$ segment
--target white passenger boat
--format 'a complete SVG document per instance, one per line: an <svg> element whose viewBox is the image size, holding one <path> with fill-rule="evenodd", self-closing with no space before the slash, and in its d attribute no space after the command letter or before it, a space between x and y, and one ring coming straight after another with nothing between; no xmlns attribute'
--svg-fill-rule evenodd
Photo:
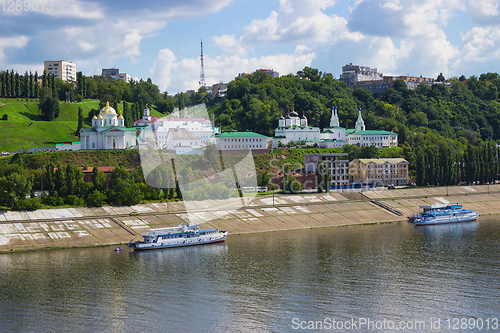
<svg viewBox="0 0 500 333"><path fill-rule="evenodd" d="M420 210L419 214L408 217L410 221L416 225L430 225L477 221L479 213L472 210L464 209L462 205L456 204L440 204L436 203L435 205L428 205L420 206Z"/></svg>
<svg viewBox="0 0 500 333"><path fill-rule="evenodd" d="M142 250L161 249L165 248L186 246L207 244L225 241L228 233L227 231L220 231L217 229L210 229L200 230L198 225L180 225L176 227L153 229L146 232L142 233L143 241L129 242L128 246L133 248L135 250Z"/></svg>

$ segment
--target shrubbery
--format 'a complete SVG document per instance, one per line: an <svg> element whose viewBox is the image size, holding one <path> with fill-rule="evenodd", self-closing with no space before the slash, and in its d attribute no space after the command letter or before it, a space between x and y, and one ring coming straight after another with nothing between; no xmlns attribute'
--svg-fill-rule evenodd
<svg viewBox="0 0 500 333"><path fill-rule="evenodd" d="M33 211L39 208L40 208L42 201L40 198L31 198L29 199L23 199L18 202L14 207L13 210L22 211Z"/></svg>

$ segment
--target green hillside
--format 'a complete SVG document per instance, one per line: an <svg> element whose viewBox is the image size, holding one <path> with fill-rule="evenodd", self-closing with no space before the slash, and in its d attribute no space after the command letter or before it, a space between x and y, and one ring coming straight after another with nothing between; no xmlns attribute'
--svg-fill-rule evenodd
<svg viewBox="0 0 500 333"><path fill-rule="evenodd" d="M99 108L99 102L89 100L84 102L67 104L60 101L60 116L51 122L43 121L38 108L38 102L37 100L13 99L0 99L0 115L7 114L9 120L0 120L0 151L17 152L22 148L40 147L45 146L52 146L56 143L78 141L78 136L73 135L77 129L78 119L78 106L82 107L85 116L91 108Z"/></svg>
<svg viewBox="0 0 500 333"><path fill-rule="evenodd" d="M86 100L82 102L66 103L59 101L60 115L52 121L43 121L39 111L37 100L11 99L2 98L0 101L0 151L15 152L19 152L21 148L27 148L49 146L53 146L57 143L71 142L79 140L78 136L74 134L77 128L78 122L78 107L82 107L84 119L84 127L90 127L91 125L87 118L88 112L92 109L99 110L99 101L91 100ZM151 116L164 116L154 109L151 109ZM118 103L118 109L123 111L123 103ZM1 120L4 114L7 114L9 120Z"/></svg>

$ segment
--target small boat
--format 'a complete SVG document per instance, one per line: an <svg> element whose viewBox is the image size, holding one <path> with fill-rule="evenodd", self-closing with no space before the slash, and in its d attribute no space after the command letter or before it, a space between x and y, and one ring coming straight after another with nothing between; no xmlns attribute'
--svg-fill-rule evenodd
<svg viewBox="0 0 500 333"><path fill-rule="evenodd" d="M142 233L143 241L132 241L127 245L135 250L144 250L161 249L165 248L198 245L220 242L225 241L228 233L227 231L220 231L217 229L210 229L200 230L198 225L178 225L180 226L166 228L152 229L146 232Z"/></svg>
<svg viewBox="0 0 500 333"><path fill-rule="evenodd" d="M408 217L409 220L416 225L432 225L454 223L475 221L478 219L479 213L472 210L464 209L462 205L457 204L439 204L437 203L433 205L426 205L420 206L419 214Z"/></svg>

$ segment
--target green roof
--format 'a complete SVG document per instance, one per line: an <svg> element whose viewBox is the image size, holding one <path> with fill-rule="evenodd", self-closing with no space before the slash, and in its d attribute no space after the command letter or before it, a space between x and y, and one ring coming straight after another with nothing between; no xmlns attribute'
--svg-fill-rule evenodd
<svg viewBox="0 0 500 333"><path fill-rule="evenodd" d="M235 138L248 137L252 137L267 138L269 137L253 132L224 132L222 133L214 135L218 138Z"/></svg>

